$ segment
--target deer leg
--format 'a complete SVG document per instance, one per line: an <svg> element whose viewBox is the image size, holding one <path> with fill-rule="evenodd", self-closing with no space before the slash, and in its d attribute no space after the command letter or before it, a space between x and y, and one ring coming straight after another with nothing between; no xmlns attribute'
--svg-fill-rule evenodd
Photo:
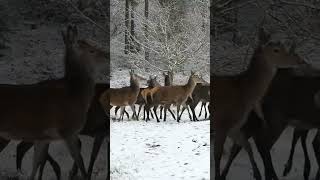
<svg viewBox="0 0 320 180"><path fill-rule="evenodd" d="M139 105L138 114L138 118L140 115L140 113L143 105L141 104Z"/></svg>
<svg viewBox="0 0 320 180"><path fill-rule="evenodd" d="M191 110L190 105L186 105L186 108L188 112L189 118L192 122L192 119L193 121L192 116L190 112L189 107Z"/></svg>
<svg viewBox="0 0 320 180"><path fill-rule="evenodd" d="M69 176L71 179L75 177L78 173L78 167L76 163L77 162L74 162L72 168L71 172L70 172ZM80 150L81 152L82 143L80 139L79 138L77 139L78 147Z"/></svg>
<svg viewBox="0 0 320 180"><path fill-rule="evenodd" d="M171 110L170 107L172 105L166 105L165 107L165 111L169 111L171 115L174 119L175 121L176 119L176 118L174 114Z"/></svg>
<svg viewBox="0 0 320 180"><path fill-rule="evenodd" d="M128 119L129 119L129 113L125 110L125 106L124 108L124 115L125 113ZM122 120L123 120L123 119L122 118Z"/></svg>
<svg viewBox="0 0 320 180"><path fill-rule="evenodd" d="M235 130L233 136L232 136L234 140L238 143L245 149L248 154L250 162L252 166L253 171L255 179L257 180L261 180L262 178L259 170L254 158L253 152L250 144L247 139L244 135L240 130Z"/></svg>
<svg viewBox="0 0 320 180"><path fill-rule="evenodd" d="M191 104L190 108L193 116L193 121L199 121L197 117L196 118L195 108L197 104Z"/></svg>
<svg viewBox="0 0 320 180"><path fill-rule="evenodd" d="M230 152L229 158L226 165L221 174L221 179L225 180L227 175L229 171L233 161L239 153L240 152L242 148L241 146L236 144L237 143L234 143L231 149L231 154Z"/></svg>
<svg viewBox="0 0 320 180"><path fill-rule="evenodd" d="M320 180L320 168L319 170L320 162L320 133L318 129L317 133L312 142L312 144L315 156L316 156L316 160L318 165L318 168L315 180Z"/></svg>
<svg viewBox="0 0 320 180"><path fill-rule="evenodd" d="M201 104L200 111L198 115L198 117L200 117L202 113L203 105L204 104Z"/></svg>
<svg viewBox="0 0 320 180"><path fill-rule="evenodd" d="M163 109L165 107L161 106L160 107L160 117L158 118L162 119L162 115Z"/></svg>
<svg viewBox="0 0 320 180"><path fill-rule="evenodd" d="M178 118L179 117L178 119L177 117L177 123L178 122L180 122L180 120L179 114L180 110L181 104L178 104L177 107L177 116Z"/></svg>
<svg viewBox="0 0 320 180"><path fill-rule="evenodd" d="M38 180L42 180L42 179L44 168L46 164L46 160L42 161L44 162L41 162L39 171ZM47 155L44 156L47 157Z"/></svg>
<svg viewBox="0 0 320 180"><path fill-rule="evenodd" d="M0 139L0 151L1 153L3 149L9 144L10 140L5 139L1 138Z"/></svg>
<svg viewBox="0 0 320 180"><path fill-rule="evenodd" d="M167 112L165 106L164 109L164 120L163 120L165 123L167 116Z"/></svg>
<svg viewBox="0 0 320 180"><path fill-rule="evenodd" d="M76 163L77 165L78 168L79 166L82 175L84 179L87 179L88 176L87 175L83 160L79 146L79 142L78 144L79 139L77 135L72 135L72 136L65 138L65 141L69 151L72 157Z"/></svg>
<svg viewBox="0 0 320 180"><path fill-rule="evenodd" d="M16 152L16 167L18 171L21 170L22 162L23 158L25 154L33 145L33 143L30 143L22 141L23 142L21 142L17 145Z"/></svg>
<svg viewBox="0 0 320 180"><path fill-rule="evenodd" d="M91 153L90 161L88 171L88 176L90 180L91 178L91 177L93 169L94 163L95 162L100 149L104 139L105 139L105 134L101 135L99 135L95 137L94 142L93 149Z"/></svg>
<svg viewBox="0 0 320 180"><path fill-rule="evenodd" d="M157 110L158 106L154 106L153 108L154 114L156 118L157 122L161 122L160 121L157 115ZM165 122L165 118L166 118L164 115L164 120Z"/></svg>
<svg viewBox="0 0 320 180"><path fill-rule="evenodd" d="M208 112L207 108L206 103L204 103L205 117L206 120L208 116Z"/></svg>
<svg viewBox="0 0 320 180"><path fill-rule="evenodd" d="M134 117L136 117L136 120L138 120L138 117L135 110L135 105L134 104L130 106L133 112L132 118L135 119Z"/></svg>
<svg viewBox="0 0 320 180"><path fill-rule="evenodd" d="M287 176L287 175L290 171L292 167L292 161L295 149L295 147L297 143L297 142L301 136L301 130L298 130L296 127L294 130L292 142L291 147L289 158L286 164L285 163L285 168L283 172L283 176Z"/></svg>
<svg viewBox="0 0 320 180"><path fill-rule="evenodd" d="M119 121L122 120L123 122L123 119L125 108L124 106L121 106L120 110L120 114Z"/></svg>
<svg viewBox="0 0 320 180"><path fill-rule="evenodd" d="M41 141L36 141L34 144L34 154L33 161L32 170L30 178L32 180L34 180L38 169L40 164L45 163L46 159L46 155L48 151L49 145L49 143Z"/></svg>
<svg viewBox="0 0 320 180"><path fill-rule="evenodd" d="M254 138L257 148L257 149L259 153L262 158L265 170L265 180L278 180L277 174L276 173L274 169L270 152L271 145L270 146L266 145L266 139L264 138ZM267 144L274 144L272 143L273 142Z"/></svg>
<svg viewBox="0 0 320 180"><path fill-rule="evenodd" d="M144 105L143 116L143 120L146 120L146 105Z"/></svg>
<svg viewBox="0 0 320 180"><path fill-rule="evenodd" d="M115 117L117 117L117 113L120 108L121 107L117 106L115 108L114 115L115 113Z"/></svg>
<svg viewBox="0 0 320 180"><path fill-rule="evenodd" d="M214 158L215 166L214 164L215 170L215 180L223 180L220 175L220 165L223 149L226 138L226 135L224 131L220 129L216 129L215 137L214 142Z"/></svg>
<svg viewBox="0 0 320 180"><path fill-rule="evenodd" d="M179 116L179 119L181 119L183 113L187 107L185 106L183 106L181 112Z"/></svg>
<svg viewBox="0 0 320 180"><path fill-rule="evenodd" d="M150 114L152 119L154 119L154 117L153 113L149 107Z"/></svg>
<svg viewBox="0 0 320 180"><path fill-rule="evenodd" d="M307 136L309 131L308 130L304 130L306 131L302 131L305 133L302 133L301 138L301 143L303 150L305 158L304 171L304 179L307 180L309 179L310 171L310 160L308 154L306 143Z"/></svg>
<svg viewBox="0 0 320 180"><path fill-rule="evenodd" d="M53 168L54 171L57 177L57 180L61 180L61 170L59 164L52 158L50 154L48 154L47 157L49 159L47 159ZM42 176L42 173L41 174Z"/></svg>
<svg viewBox="0 0 320 180"><path fill-rule="evenodd" d="M145 107L145 113L147 114L147 118L144 120L148 121L149 120L150 122L150 108L151 110L150 105L146 104Z"/></svg>

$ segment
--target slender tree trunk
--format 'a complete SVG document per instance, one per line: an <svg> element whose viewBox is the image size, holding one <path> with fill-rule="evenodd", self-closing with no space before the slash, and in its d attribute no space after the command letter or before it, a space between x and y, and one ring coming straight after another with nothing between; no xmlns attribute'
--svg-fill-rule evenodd
<svg viewBox="0 0 320 180"><path fill-rule="evenodd" d="M131 21L130 32L130 51L134 53L135 52L137 51L137 44L135 40L136 37L135 32L135 18L134 20L136 8L137 4L138 3L134 1L136 0L131 0L131 19L130 23Z"/></svg>
<svg viewBox="0 0 320 180"><path fill-rule="evenodd" d="M126 26L125 35L125 46L124 53L127 54L128 54L129 47L129 43L128 39L129 35L129 0L126 0L125 3L125 28Z"/></svg>
<svg viewBox="0 0 320 180"><path fill-rule="evenodd" d="M147 24L149 13L149 0L145 0L145 16L146 22ZM144 29L145 31L145 35L146 41L145 39L145 44L147 44L148 40L148 28L146 23ZM148 61L149 61L149 49L147 48L145 48L145 60Z"/></svg>

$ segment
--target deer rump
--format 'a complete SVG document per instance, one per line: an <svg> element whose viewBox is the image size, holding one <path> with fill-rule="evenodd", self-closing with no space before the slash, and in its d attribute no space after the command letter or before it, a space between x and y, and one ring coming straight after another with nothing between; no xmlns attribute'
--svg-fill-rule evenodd
<svg viewBox="0 0 320 180"><path fill-rule="evenodd" d="M0 136L6 139L13 139L26 141L43 140L51 140L60 139L64 136L68 136L72 129L82 129L82 127L78 127L75 125L83 123L76 123L75 120L80 121L84 121L85 114L80 113L88 111L84 108L90 105L88 104L84 104L85 102L78 98L76 95L72 96L70 90L60 81L56 81L53 83L45 82L29 85L0 85L0 95L1 99L0 104L0 111L1 115L0 122Z"/></svg>

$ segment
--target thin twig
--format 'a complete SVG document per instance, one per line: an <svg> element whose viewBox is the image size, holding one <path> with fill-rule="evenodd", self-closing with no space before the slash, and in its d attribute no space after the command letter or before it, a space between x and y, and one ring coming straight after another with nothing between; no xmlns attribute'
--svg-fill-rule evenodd
<svg viewBox="0 0 320 180"><path fill-rule="evenodd" d="M98 24L90 18L81 12L70 0L66 0L75 11L83 17L83 18L91 23L97 27L102 31L106 33L107 34L111 33L108 31L110 30L105 29L105 28Z"/></svg>

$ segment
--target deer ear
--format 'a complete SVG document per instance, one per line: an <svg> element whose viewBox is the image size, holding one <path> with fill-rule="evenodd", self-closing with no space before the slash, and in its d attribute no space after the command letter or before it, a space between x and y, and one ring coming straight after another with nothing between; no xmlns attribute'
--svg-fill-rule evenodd
<svg viewBox="0 0 320 180"><path fill-rule="evenodd" d="M262 45L266 44L270 39L270 37L271 37L269 33L268 34L262 26L259 30L259 36L258 34L259 38L259 44Z"/></svg>
<svg viewBox="0 0 320 180"><path fill-rule="evenodd" d="M61 30L60 33L62 37L64 44L68 43L67 42L67 41L66 37L67 39L66 34L65 32Z"/></svg>
<svg viewBox="0 0 320 180"><path fill-rule="evenodd" d="M191 75L194 75L195 73L192 69L191 71Z"/></svg>

